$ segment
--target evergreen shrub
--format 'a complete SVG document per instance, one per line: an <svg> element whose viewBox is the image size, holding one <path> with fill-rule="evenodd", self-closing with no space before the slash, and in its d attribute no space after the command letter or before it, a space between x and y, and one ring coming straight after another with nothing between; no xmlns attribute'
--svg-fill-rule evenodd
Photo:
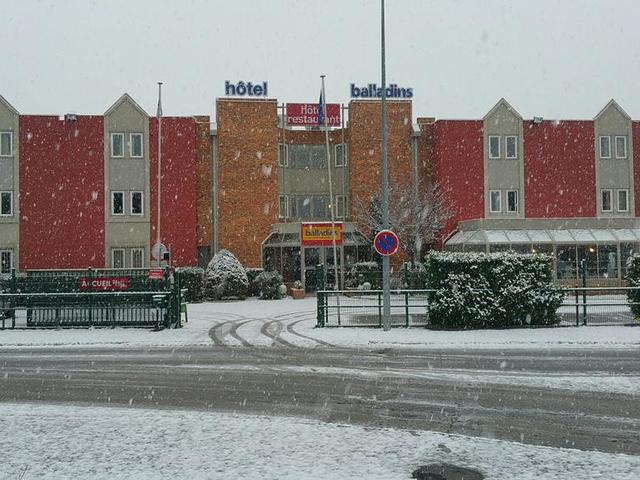
<svg viewBox="0 0 640 480"><path fill-rule="evenodd" d="M256 296L256 297L260 295L260 290L259 286L256 281L256 278L265 270L262 268L246 268L245 270L247 275L249 284L248 293L249 296Z"/></svg>
<svg viewBox="0 0 640 480"><path fill-rule="evenodd" d="M254 279L259 292L260 298L265 299L278 299L282 298L280 287L283 282L283 278L278 272L272 271L263 271Z"/></svg>
<svg viewBox="0 0 640 480"><path fill-rule="evenodd" d="M432 252L426 259L427 288L436 290L431 299L430 320L433 326L444 328L505 328L528 325L553 325L559 322L556 312L563 300L564 295L561 289L553 284L552 258L545 255L527 255L512 253L495 253L491 254L475 253Z"/></svg>
<svg viewBox="0 0 640 480"><path fill-rule="evenodd" d="M359 262L351 265L351 266L347 273L346 283L351 287L356 288L365 283L369 283L371 285L371 289L378 289L382 288L381 279L381 266L375 262Z"/></svg>
<svg viewBox="0 0 640 480"><path fill-rule="evenodd" d="M247 295L249 284L246 271L234 255L229 250L220 250L211 260L206 269L204 291L204 298L208 300L218 300L230 298L235 298L244 299Z"/></svg>
<svg viewBox="0 0 640 480"><path fill-rule="evenodd" d="M627 277L629 287L640 287L640 254L635 254L627 259L627 268L626 279ZM640 290L627 290L627 297L630 304L630 308L632 312L636 317L640 317Z"/></svg>
<svg viewBox="0 0 640 480"><path fill-rule="evenodd" d="M178 267L176 270L180 277L181 287L187 290L184 299L188 302L201 302L203 299L204 269L197 267Z"/></svg>

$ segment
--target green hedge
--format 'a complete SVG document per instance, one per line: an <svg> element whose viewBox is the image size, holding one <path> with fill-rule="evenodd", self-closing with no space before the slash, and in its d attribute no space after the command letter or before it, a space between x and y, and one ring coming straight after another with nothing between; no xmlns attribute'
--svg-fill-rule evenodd
<svg viewBox="0 0 640 480"><path fill-rule="evenodd" d="M381 266L375 262L359 262L351 265L351 266L347 273L346 284L352 288L356 288L366 282L370 283L371 287L373 290L382 288L381 277Z"/></svg>
<svg viewBox="0 0 640 480"><path fill-rule="evenodd" d="M436 327L469 329L480 328L504 328L528 325L553 325L559 322L556 312L563 300L563 292L553 284L552 258L545 255L525 255L513 253L496 253L492 254L472 253L432 252L426 259L427 287L436 290L431 300L430 315L431 324Z"/></svg>
<svg viewBox="0 0 640 480"><path fill-rule="evenodd" d="M249 284L248 295L254 297L260 296L260 286L256 281L257 277L265 270L262 268L253 268L245 268Z"/></svg>
<svg viewBox="0 0 640 480"><path fill-rule="evenodd" d="M203 301L204 269L199 267L179 267L175 270L180 276L181 288L187 289L185 296L185 300L188 302L199 302Z"/></svg>
<svg viewBox="0 0 640 480"><path fill-rule="evenodd" d="M261 299L278 299L282 298L280 291L280 287L283 283L283 277L278 272L272 271L263 271L256 276L255 280L259 293Z"/></svg>
<svg viewBox="0 0 640 480"><path fill-rule="evenodd" d="M627 263L627 272L626 277L630 287L640 287L640 255L636 254L628 258ZM640 316L640 290L627 290L627 296L630 303L631 303L630 308L635 317Z"/></svg>

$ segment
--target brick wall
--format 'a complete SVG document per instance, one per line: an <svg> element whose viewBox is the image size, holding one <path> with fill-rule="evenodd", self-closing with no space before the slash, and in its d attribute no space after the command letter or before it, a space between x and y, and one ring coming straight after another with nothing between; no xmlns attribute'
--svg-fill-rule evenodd
<svg viewBox="0 0 640 480"><path fill-rule="evenodd" d="M250 100L218 99L216 103L216 118L218 138L218 179L217 192L219 229L217 233L219 248L231 250L245 267L257 267L261 264L260 245L270 232L272 223L277 222L278 206L277 146L278 142L277 113L276 100Z"/></svg>
<svg viewBox="0 0 640 480"><path fill-rule="evenodd" d="M196 211L197 223L196 238L198 247L206 247L212 245L211 218L211 149L210 126L210 120L208 116L195 116L196 126Z"/></svg>

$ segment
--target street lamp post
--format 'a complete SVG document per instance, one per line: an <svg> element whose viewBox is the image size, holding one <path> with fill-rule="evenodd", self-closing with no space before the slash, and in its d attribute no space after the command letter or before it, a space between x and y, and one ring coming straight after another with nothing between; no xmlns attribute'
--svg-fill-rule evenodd
<svg viewBox="0 0 640 480"><path fill-rule="evenodd" d="M388 164L387 153L387 126L386 103L386 79L385 56L385 1L381 0L381 86L382 90L381 97L381 128L382 132L381 153L382 173L381 171L382 190L383 229L390 229L389 212ZM383 327L384 331L389 331L391 327L390 310L390 260L389 256L383 256L382 262L383 286Z"/></svg>
<svg viewBox="0 0 640 480"><path fill-rule="evenodd" d="M160 267L163 253L161 246L161 234L160 230L161 218L161 149L162 127L161 89L163 82L158 82L158 107L157 111L158 123L158 150L157 173L157 223L156 230L157 266Z"/></svg>

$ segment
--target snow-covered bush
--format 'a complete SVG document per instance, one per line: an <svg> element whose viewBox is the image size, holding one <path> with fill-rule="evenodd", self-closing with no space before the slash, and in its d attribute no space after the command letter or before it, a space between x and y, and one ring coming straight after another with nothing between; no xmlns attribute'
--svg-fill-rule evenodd
<svg viewBox="0 0 640 480"><path fill-rule="evenodd" d="M248 295L251 296L260 296L260 290L258 284L256 283L256 279L260 273L264 272L264 269L260 268L246 268L245 270L247 275L249 284Z"/></svg>
<svg viewBox="0 0 640 480"><path fill-rule="evenodd" d="M260 298L265 299L278 299L282 298L282 294L280 288L282 284L283 280L282 276L277 272L273 271L263 271L256 277L255 282L260 293Z"/></svg>
<svg viewBox="0 0 640 480"><path fill-rule="evenodd" d="M359 262L351 265L351 266L347 273L347 277L346 281L347 285L353 288L356 288L366 282L370 284L372 289L378 289L382 288L381 281L381 266L375 262Z"/></svg>
<svg viewBox="0 0 640 480"><path fill-rule="evenodd" d="M404 262L401 267L400 274L402 281L402 288L415 289L424 289L427 281L426 269L423 263L417 262Z"/></svg>
<svg viewBox="0 0 640 480"><path fill-rule="evenodd" d="M495 327L496 314L501 313L501 308L497 303L489 284L483 278L474 278L470 275L450 273L433 296L431 303L429 318L432 326L444 328L474 329Z"/></svg>
<svg viewBox="0 0 640 480"><path fill-rule="evenodd" d="M640 287L640 254L636 254L628 258L626 266L627 268L626 278L627 278L629 287ZM636 317L640 316L640 290L628 290L627 293L628 301L631 303L630 308L632 312Z"/></svg>
<svg viewBox="0 0 640 480"><path fill-rule="evenodd" d="M562 302L563 292L553 284L552 269L552 258L545 255L525 255L513 253L496 253L492 254L470 253L432 252L427 258L426 264L428 288L437 289L433 299L443 304L446 295L455 296L460 301L460 291L469 288L479 291L478 296L484 295L491 299L491 310L490 319L484 317L486 302L477 299L478 316L482 316L485 328L503 328L527 325L552 325L558 322L556 312ZM478 322L471 321L463 326L455 316L459 314L459 310L452 309L450 315L438 305L438 316L434 317L439 326L457 328L478 328ZM477 296L466 291L464 298L467 302L476 301ZM464 308L470 309L473 305L468 305ZM453 286L457 291L452 291Z"/></svg>
<svg viewBox="0 0 640 480"><path fill-rule="evenodd" d="M243 299L246 297L249 283L245 270L233 254L227 250L220 250L212 259L207 267L205 276L204 297L208 300L218 300L226 298L238 298Z"/></svg>
<svg viewBox="0 0 640 480"><path fill-rule="evenodd" d="M181 287L187 290L185 296L185 300L188 302L201 302L203 297L204 269L197 267L178 267L175 272L179 274Z"/></svg>

